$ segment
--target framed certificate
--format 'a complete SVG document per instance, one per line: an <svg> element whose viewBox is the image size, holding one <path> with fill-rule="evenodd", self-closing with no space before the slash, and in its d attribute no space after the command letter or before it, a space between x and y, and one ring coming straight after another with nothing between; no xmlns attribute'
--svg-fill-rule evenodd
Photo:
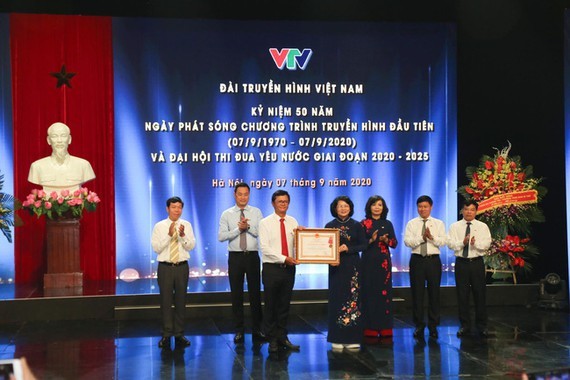
<svg viewBox="0 0 570 380"><path fill-rule="evenodd" d="M295 233L296 259L301 263L338 264L340 260L338 250L340 243L340 232L336 229L320 229L306 228L302 230L297 229Z"/></svg>

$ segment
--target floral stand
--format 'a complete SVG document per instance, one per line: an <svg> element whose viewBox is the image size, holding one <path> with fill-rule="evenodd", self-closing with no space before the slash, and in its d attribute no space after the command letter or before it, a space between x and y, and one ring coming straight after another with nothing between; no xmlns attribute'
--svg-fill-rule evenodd
<svg viewBox="0 0 570 380"><path fill-rule="evenodd" d="M47 261L47 271L44 275L44 295L50 296L67 295L83 295L83 275L81 271L80 252L80 219L84 210L95 211L100 199L96 193L85 188L85 186L73 191L65 189L60 192L53 191L49 194L42 189L33 189L22 204L23 207L28 209L30 213L39 217L46 215Z"/></svg>
<svg viewBox="0 0 570 380"><path fill-rule="evenodd" d="M80 265L80 220L76 218L72 219L47 220L46 225L47 247L47 271L44 275L44 293L49 296L66 295L82 295L83 291L83 276Z"/></svg>

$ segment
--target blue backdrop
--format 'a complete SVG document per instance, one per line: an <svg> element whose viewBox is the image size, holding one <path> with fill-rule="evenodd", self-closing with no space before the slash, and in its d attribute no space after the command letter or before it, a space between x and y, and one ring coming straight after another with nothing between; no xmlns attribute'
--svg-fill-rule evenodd
<svg viewBox="0 0 570 380"><path fill-rule="evenodd" d="M176 194L185 200L184 217L191 222L198 242L190 260L193 276L220 276L227 271L227 245L217 241L218 220L223 210L233 205L232 181L243 180L252 185L251 203L261 208L264 216L273 212L269 198L276 189L285 189L291 194L290 214L306 227L322 227L332 218L328 207L335 196L348 194L355 203L355 219L362 219L367 198L377 193L386 199L400 245L392 251L395 271L407 270L410 252L402 243L405 223L417 215L415 201L419 195L428 194L434 199L433 215L448 224L457 220L456 63L455 27L449 24L227 21L113 18L115 94L117 273L124 277L153 277L156 270L155 254L149 245L152 226L166 216L165 199ZM307 59L295 61L290 53L288 64L280 68L268 50L273 49L282 53L295 48ZM298 275L327 272L327 265L300 265ZM317 130L301 132L290 127L302 122ZM363 131L370 121L386 129L374 132ZM443 259L446 269L451 254L445 249ZM390 130L390 124L404 128L408 122L409 130ZM261 159L267 152L273 161ZM311 286L327 287L326 281ZM419 124L426 131L414 130ZM323 123L332 127L323 130Z"/></svg>
<svg viewBox="0 0 570 380"><path fill-rule="evenodd" d="M205 282L209 276L224 276L227 269L227 244L217 242L218 219L223 210L233 205L232 183L240 179L252 184L251 202L267 215L273 211L269 200L276 189L286 189L292 197L289 213L306 227L322 227L330 220L329 205L341 193L354 199L356 220L363 218L367 197L378 193L386 199L400 245L392 251L395 272L408 270L409 250L403 244L404 224L416 215L415 198L424 193L434 198L434 214L448 225L457 219L456 33L454 25L442 23L429 24L197 20L113 18L115 94L117 273L125 279L154 277L156 270L155 254L149 245L152 226L166 216L165 199L179 194L186 202L184 217L193 224L198 244L191 257L192 275ZM5 175L4 192L13 193L13 156L8 15L0 15L0 172ZM297 268L307 287L326 288L327 265L303 265ZM14 277L13 245L0 238L0 281L6 283ZM449 269L451 253L444 248L443 259L445 269ZM377 132L365 131L365 126L376 126ZM453 276L444 276L443 285L449 284ZM306 131L292 127L304 124ZM166 162L159 161L161 151Z"/></svg>

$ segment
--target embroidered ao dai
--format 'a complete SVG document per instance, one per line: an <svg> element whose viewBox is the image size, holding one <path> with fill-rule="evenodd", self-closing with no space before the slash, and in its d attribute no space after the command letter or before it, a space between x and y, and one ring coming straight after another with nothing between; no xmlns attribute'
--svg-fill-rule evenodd
<svg viewBox="0 0 570 380"><path fill-rule="evenodd" d="M370 219L366 218L361 223L365 230L366 240L367 244L372 237L374 231L378 230L378 237L388 233L388 240L387 244L377 239L373 243L369 244L362 254L362 268L361 282L362 312L364 316L365 329L380 331L393 328L392 301L392 268L390 248L395 248L398 242L395 236L393 225L389 220L383 219Z"/></svg>
<svg viewBox="0 0 570 380"><path fill-rule="evenodd" d="M340 253L340 266L329 266L328 336L327 341L335 343L348 344L361 343L364 329L360 307L360 275L361 265L360 253L366 246L364 231L360 223L351 218L342 221L336 218L324 226L328 228L335 228L340 230L340 245L347 244L348 251Z"/></svg>

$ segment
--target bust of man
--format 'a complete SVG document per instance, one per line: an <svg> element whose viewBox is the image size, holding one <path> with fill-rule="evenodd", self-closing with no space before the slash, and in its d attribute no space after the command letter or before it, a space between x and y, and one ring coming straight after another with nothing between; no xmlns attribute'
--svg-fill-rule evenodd
<svg viewBox="0 0 570 380"><path fill-rule="evenodd" d="M73 191L79 188L86 182L95 178L94 172L90 164L87 160L73 156L68 153L68 147L71 142L71 136L69 127L63 123L57 122L49 127L47 131L47 142L52 148L52 152L51 156L45 157L32 163L29 173L28 180L29 182L43 186L43 190L47 192L67 190Z"/></svg>

